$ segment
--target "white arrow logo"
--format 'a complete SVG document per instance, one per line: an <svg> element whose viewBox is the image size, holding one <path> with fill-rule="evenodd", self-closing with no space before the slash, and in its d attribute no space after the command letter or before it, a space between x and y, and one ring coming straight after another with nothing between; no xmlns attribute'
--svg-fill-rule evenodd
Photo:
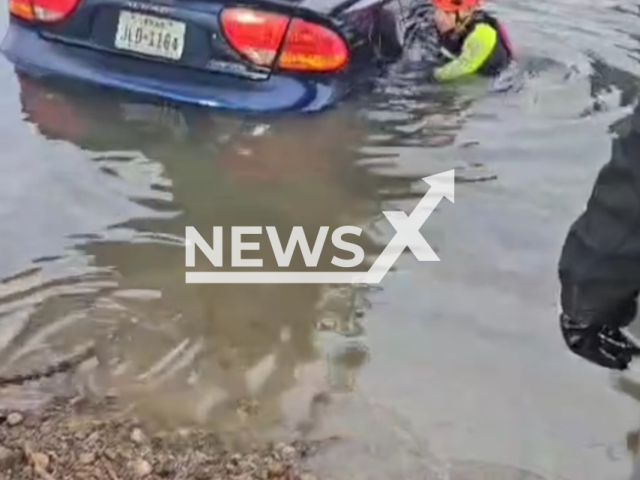
<svg viewBox="0 0 640 480"><path fill-rule="evenodd" d="M383 213L396 230L396 234L368 271L366 277L366 283L379 283L407 246L419 261L439 261L440 259L421 234L420 229L437 206L444 196L454 203L455 178L453 169L439 174L422 178L423 181L430 185L430 188L408 217L403 211L384 211Z"/></svg>

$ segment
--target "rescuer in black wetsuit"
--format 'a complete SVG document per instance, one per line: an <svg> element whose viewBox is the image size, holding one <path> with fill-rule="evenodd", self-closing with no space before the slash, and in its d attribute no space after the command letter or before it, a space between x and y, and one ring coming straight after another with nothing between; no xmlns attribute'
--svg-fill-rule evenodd
<svg viewBox="0 0 640 480"><path fill-rule="evenodd" d="M585 211L572 225L564 244L559 264L562 312L560 318L561 330L566 343L573 352L594 363L610 369L625 370L634 355L639 355L640 351L622 334L621 329L631 323L637 315L640 286L640 105L635 108L625 131L613 141L611 158L599 173Z"/></svg>

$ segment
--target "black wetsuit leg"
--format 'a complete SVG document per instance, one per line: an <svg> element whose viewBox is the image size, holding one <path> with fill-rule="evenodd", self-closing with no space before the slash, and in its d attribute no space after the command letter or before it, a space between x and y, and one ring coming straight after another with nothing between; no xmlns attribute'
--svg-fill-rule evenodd
<svg viewBox="0 0 640 480"><path fill-rule="evenodd" d="M564 339L573 352L595 363L609 368L620 369L626 368L633 355L640 353L620 332L620 328L629 325L636 317L638 293L640 289L640 107L636 106L625 132L613 141L610 161L600 170L585 211L571 226L563 248L559 264L559 273L561 285L561 327Z"/></svg>

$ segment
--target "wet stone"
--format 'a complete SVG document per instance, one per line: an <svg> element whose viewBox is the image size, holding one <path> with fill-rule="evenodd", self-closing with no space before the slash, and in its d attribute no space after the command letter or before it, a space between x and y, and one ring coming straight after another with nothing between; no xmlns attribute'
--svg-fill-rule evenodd
<svg viewBox="0 0 640 480"><path fill-rule="evenodd" d="M136 459L132 464L132 470L136 477L140 478L148 476L152 472L152 468L150 464L146 460L142 459Z"/></svg>
<svg viewBox="0 0 640 480"><path fill-rule="evenodd" d="M130 438L132 442L138 444L142 444L145 440L145 436L141 429L137 428L134 428L131 433Z"/></svg>
<svg viewBox="0 0 640 480"><path fill-rule="evenodd" d="M3 446L0 446L0 468L5 468L10 465L13 461L18 460L19 454L16 450L9 449Z"/></svg>
<svg viewBox="0 0 640 480"><path fill-rule="evenodd" d="M111 460L115 460L116 456L116 454L113 450L109 449L107 449L104 451L104 455L107 459Z"/></svg>
<svg viewBox="0 0 640 480"><path fill-rule="evenodd" d="M40 452L35 452L31 454L31 459L34 465L38 468L43 470L47 470L50 462L49 456L47 454Z"/></svg>
<svg viewBox="0 0 640 480"><path fill-rule="evenodd" d="M7 416L6 421L10 426L14 426L18 425L22 423L24 419L24 417L21 413L17 412L12 412Z"/></svg>
<svg viewBox="0 0 640 480"><path fill-rule="evenodd" d="M285 471L285 467L281 462L277 461L270 461L268 467L268 473L272 476L278 476L282 475Z"/></svg>
<svg viewBox="0 0 640 480"><path fill-rule="evenodd" d="M79 462L82 464L90 464L95 462L96 458L95 454L91 452L85 452L79 455Z"/></svg>
<svg viewBox="0 0 640 480"><path fill-rule="evenodd" d="M283 460L290 461L294 459L297 453L295 448L289 445L285 445L280 451L280 455L282 456Z"/></svg>

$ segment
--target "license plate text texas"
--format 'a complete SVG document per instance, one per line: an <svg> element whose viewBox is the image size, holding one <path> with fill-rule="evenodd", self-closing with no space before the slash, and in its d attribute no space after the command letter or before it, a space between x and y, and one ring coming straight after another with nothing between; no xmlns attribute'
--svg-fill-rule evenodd
<svg viewBox="0 0 640 480"><path fill-rule="evenodd" d="M122 49L153 56L157 56L177 60L181 58L184 47L184 40L186 27L184 23L168 19L126 11L120 13L119 21L115 41L116 48Z"/></svg>

